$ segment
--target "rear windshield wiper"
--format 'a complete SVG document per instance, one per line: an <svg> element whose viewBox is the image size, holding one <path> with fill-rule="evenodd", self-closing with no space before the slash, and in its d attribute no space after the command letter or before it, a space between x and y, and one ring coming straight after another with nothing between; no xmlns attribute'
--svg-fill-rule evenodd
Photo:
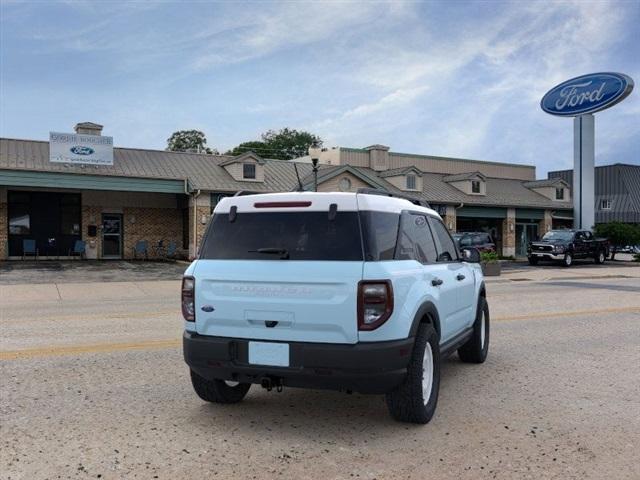
<svg viewBox="0 0 640 480"><path fill-rule="evenodd" d="M249 250L250 253L275 254L279 254L281 259L289 259L289 253L287 249L274 247L268 247L266 248L260 248L256 250Z"/></svg>

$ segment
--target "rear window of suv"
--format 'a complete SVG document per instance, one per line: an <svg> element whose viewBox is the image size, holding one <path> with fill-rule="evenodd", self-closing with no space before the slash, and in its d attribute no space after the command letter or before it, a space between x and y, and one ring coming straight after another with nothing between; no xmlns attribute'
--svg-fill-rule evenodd
<svg viewBox="0 0 640 480"><path fill-rule="evenodd" d="M360 230L357 212L338 212L330 221L328 212L278 212L238 213L232 223L229 214L215 214L205 236L199 257L203 259L230 260L282 260L363 261L363 253Z"/></svg>

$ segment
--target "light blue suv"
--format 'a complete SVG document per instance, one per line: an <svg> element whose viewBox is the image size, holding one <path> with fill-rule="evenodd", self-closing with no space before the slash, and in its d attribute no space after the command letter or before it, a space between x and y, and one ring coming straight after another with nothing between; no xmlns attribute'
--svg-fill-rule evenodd
<svg viewBox="0 0 640 480"><path fill-rule="evenodd" d="M390 414L398 420L425 424L432 418L437 404L442 358L456 350L463 362L484 363L489 343L489 313L477 249L464 249L460 254L438 213L414 201L380 194L298 192L230 197L222 200L216 207L202 242L199 256L186 271L182 285L182 309L185 320L184 355L196 393L206 401L221 403L241 402L252 384L259 384L269 390L290 387L326 388L350 392L385 394Z"/></svg>

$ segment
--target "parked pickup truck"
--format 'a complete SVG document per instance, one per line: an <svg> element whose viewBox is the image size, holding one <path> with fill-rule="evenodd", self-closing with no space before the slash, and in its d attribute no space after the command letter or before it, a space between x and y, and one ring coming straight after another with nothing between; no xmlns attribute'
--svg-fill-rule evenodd
<svg viewBox="0 0 640 480"><path fill-rule="evenodd" d="M219 201L205 234L199 256L185 272L182 287L182 309L185 322L184 355L195 391L205 402L234 403L241 401L253 383L278 392L284 387L324 388L352 392L386 395L388 410L396 420L426 424L435 412L440 384L441 362L455 350L464 363L484 363L489 349L489 312L478 251L472 247L458 250L440 216L434 210L408 200L379 194L298 192L229 197ZM470 382L464 396L472 396L475 383ZM486 375L478 371L470 375Z"/></svg>
<svg viewBox="0 0 640 480"><path fill-rule="evenodd" d="M535 265L542 260L549 260L559 262L566 267L570 267L573 263L573 259L592 259L598 264L604 263L608 253L608 241L605 239L598 239L594 238L592 232L584 230L553 230L546 233L540 241L531 242L528 247L527 255L530 264Z"/></svg>

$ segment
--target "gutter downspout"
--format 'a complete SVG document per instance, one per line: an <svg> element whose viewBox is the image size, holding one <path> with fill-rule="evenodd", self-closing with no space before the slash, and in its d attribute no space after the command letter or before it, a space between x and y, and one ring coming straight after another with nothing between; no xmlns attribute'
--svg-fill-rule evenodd
<svg viewBox="0 0 640 480"><path fill-rule="evenodd" d="M201 189L197 189L191 196L193 201L193 239L192 243L193 249L193 258L194 260L197 256L197 215L197 200L201 193Z"/></svg>

